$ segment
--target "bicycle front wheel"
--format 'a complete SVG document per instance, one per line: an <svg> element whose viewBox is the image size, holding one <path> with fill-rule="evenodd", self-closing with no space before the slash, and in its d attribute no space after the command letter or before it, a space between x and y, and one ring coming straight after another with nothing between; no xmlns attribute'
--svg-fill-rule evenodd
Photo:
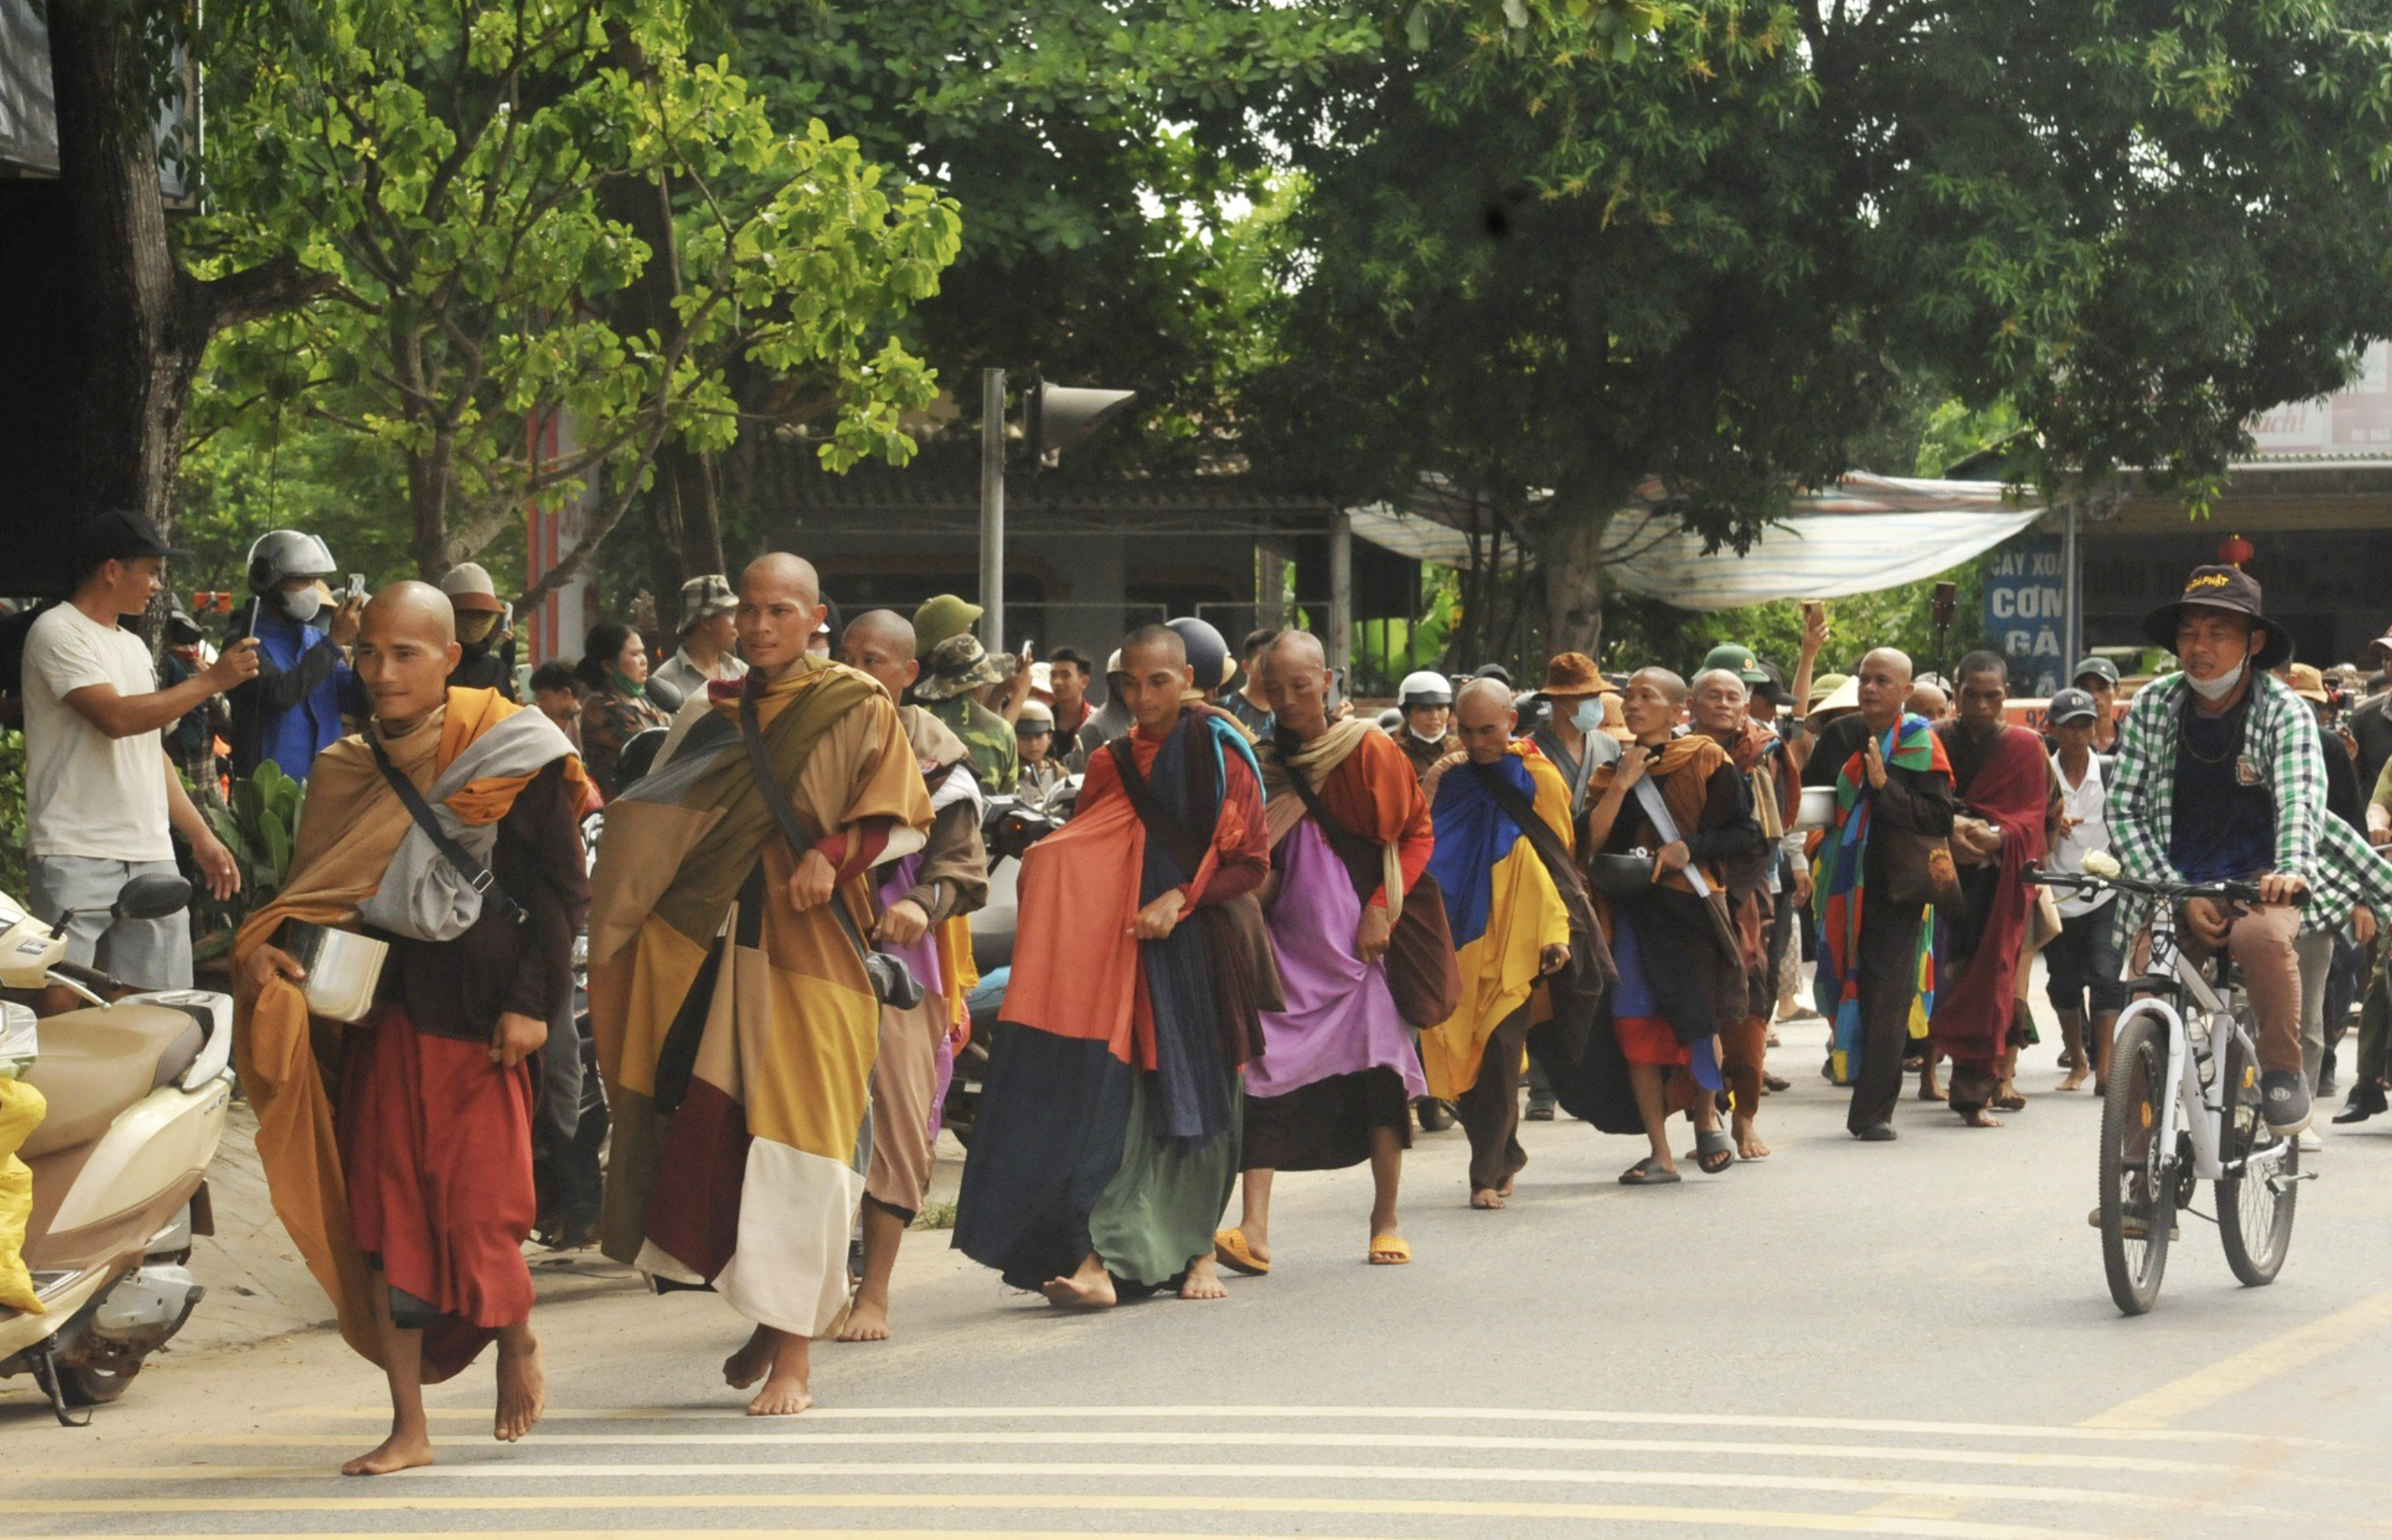
<svg viewBox="0 0 2392 1540"><path fill-rule="evenodd" d="M2160 1016L2131 1013L2118 1027L2105 1094L2100 1161L2100 1223L2105 1269L2112 1299L2123 1314L2137 1315L2149 1312L2158 1296L2175 1222L2175 1181L2159 1132L2170 1069L2167 1034Z"/></svg>
<svg viewBox="0 0 2392 1540"><path fill-rule="evenodd" d="M2228 1045L2225 1068L2228 1099L2221 1155L2228 1174L2215 1184L2221 1240L2231 1271L2245 1287L2262 1287L2275 1280L2288 1251L2298 1188L2298 1141L2272 1133L2264 1120L2257 1067L2239 1038ZM2247 1010L2237 1010L2244 1033L2256 1032Z"/></svg>

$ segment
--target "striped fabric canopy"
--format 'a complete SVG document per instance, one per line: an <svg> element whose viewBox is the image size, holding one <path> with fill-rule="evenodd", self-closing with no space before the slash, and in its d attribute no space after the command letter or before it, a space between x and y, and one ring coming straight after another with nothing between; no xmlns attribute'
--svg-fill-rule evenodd
<svg viewBox="0 0 2392 1540"><path fill-rule="evenodd" d="M1656 485L1612 520L1605 540L1609 582L1686 609L1710 611L1793 597L1833 598L1884 589L1934 575L1974 557L2031 524L2044 510L2012 501L2002 483L1895 478L1853 472L1827 489L1801 493L1746 555L1725 548L1706 556L1701 537L1678 530L1672 518L1653 507L1662 490ZM1379 503L1348 513L1354 534L1402 555L1453 566L1470 565L1470 540L1462 529L1438 517ZM1501 559L1508 568L1520 564L1519 548L1507 541Z"/></svg>

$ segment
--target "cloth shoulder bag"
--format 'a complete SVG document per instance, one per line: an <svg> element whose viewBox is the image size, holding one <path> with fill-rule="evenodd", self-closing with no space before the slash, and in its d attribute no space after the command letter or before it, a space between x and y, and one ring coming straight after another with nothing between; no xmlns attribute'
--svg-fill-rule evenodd
<svg viewBox="0 0 2392 1540"><path fill-rule="evenodd" d="M1399 1019L1418 1029L1448 1020L1460 1006L1462 983L1441 888L1426 871L1402 896L1384 958L1385 977ZM1333 849L1354 869L1375 872L1386 870L1383 847L1340 823L1329 811L1302 768L1290 765L1289 782Z"/></svg>

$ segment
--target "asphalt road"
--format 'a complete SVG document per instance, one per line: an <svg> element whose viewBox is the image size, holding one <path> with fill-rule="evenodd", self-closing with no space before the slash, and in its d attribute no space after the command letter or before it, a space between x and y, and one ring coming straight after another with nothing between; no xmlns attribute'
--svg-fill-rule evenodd
<svg viewBox="0 0 2392 1540"><path fill-rule="evenodd" d="M2040 1094L2001 1132L1965 1131L1943 1109L1905 1101L1896 1145L1860 1146L1841 1132L1841 1097L1818 1080L1816 1026L1789 1028L1772 1065L1796 1082L1762 1111L1774 1158L1662 1190L1617 1185L1638 1145L1565 1122L1526 1128L1531 1160L1509 1211L1469 1211L1459 1132L1421 1138L1409 1164L1405 1227L1419 1261L1400 1269L1363 1264L1368 1184L1361 1171L1282 1179L1272 1277L1233 1280L1227 1302L1150 1301L1098 1316L1062 1316L916 1233L899 1270L895 1342L817 1350L817 1411L783 1424L745 1419L716 1366L743 1333L721 1301L688 1294L651 1300L619 1271L585 1260L540 1266L551 1416L522 1445L488 1441L488 1361L434 1393L442 1464L371 1482L339 1479L336 1462L377 1442L384 1412L376 1376L326 1331L160 1360L85 1431L56 1429L20 1379L0 1390L0 1504L9 1535L681 1534L1521 1537L1813 1533L1963 1537L2392 1534L2381 1446L2392 1426L2392 1125L2331 1132L2320 1180L2305 1186L2290 1262L2272 1288L2238 1288L2207 1225L2188 1221L2155 1314L2122 1321L2106 1297L2089 1208L2098 1111L2088 1097ZM2057 1083L2047 1044L2022 1081L2032 1094Z"/></svg>

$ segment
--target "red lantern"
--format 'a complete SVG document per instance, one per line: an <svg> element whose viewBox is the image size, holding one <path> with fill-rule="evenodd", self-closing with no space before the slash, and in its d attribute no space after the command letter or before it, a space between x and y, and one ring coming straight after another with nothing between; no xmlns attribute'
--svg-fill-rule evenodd
<svg viewBox="0 0 2392 1540"><path fill-rule="evenodd" d="M2256 555L2255 546L2237 533L2219 544L2217 554L2220 561L2239 568L2251 561Z"/></svg>

